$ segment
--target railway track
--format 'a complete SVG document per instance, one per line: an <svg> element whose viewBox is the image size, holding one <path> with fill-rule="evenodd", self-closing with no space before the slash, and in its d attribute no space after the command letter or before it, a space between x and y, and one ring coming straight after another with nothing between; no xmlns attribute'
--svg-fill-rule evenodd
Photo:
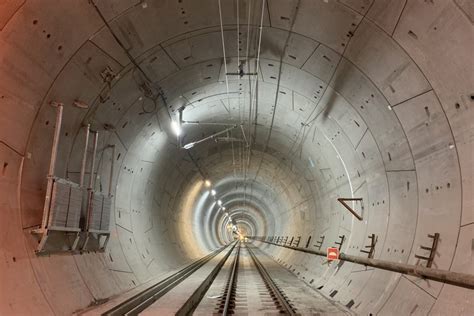
<svg viewBox="0 0 474 316"><path fill-rule="evenodd" d="M271 314L298 315L296 310L262 263L255 247L243 242L237 241L230 245L215 251L122 303L109 310L101 315L189 315L193 314L198 315ZM267 257L266 264L270 264Z"/></svg>
<svg viewBox="0 0 474 316"><path fill-rule="evenodd" d="M231 309L235 308L235 301L237 282L237 274L238 272L241 247L240 242L239 244L232 267L231 271L229 275L225 291L224 292L222 303L223 303L222 308L222 314L227 315L230 313Z"/></svg>
<svg viewBox="0 0 474 316"><path fill-rule="evenodd" d="M151 305L160 298L183 281L193 273L227 248L229 246L225 246L196 261L170 276L118 305L102 314L104 316L133 315L137 315ZM233 243L230 250L228 252L229 255L237 243Z"/></svg>
<svg viewBox="0 0 474 316"><path fill-rule="evenodd" d="M249 247L247 247L250 255L267 288L279 312L283 314L291 315L295 315L297 314L295 309L281 290L275 283L270 275L254 253Z"/></svg>

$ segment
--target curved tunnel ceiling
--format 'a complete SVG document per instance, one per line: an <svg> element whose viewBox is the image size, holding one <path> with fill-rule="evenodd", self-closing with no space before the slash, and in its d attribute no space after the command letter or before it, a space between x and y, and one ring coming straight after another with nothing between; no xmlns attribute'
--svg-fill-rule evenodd
<svg viewBox="0 0 474 316"><path fill-rule="evenodd" d="M472 52L474 11L469 1L301 0L244 1L216 0L137 1L123 0L90 2L14 1L0 7L0 162L4 160L0 198L6 209L1 222L5 260L0 266L5 282L26 284L2 295L11 313L68 314L141 285L232 240L232 225L249 234L260 236L312 236L314 242L324 235L324 247L331 246L344 234L343 253L359 255L372 233L379 236L375 258L416 265L420 246L431 242L427 235L437 232L442 235L435 262L436 268L472 274L474 94ZM49 105L53 101L65 103L56 174L78 183L84 139L84 126L88 124L99 133L98 165L95 171L97 190L107 192L111 160L116 167L112 179L113 196L112 235L106 252L44 258L34 256L35 242L27 232L41 223L45 181L54 127L55 109ZM337 267L324 265L323 259L264 246L266 251L297 271L301 278L343 306L352 300L354 313L461 313L474 307L469 291L384 271L365 269L348 262ZM338 196L363 198L362 221L358 221L337 202ZM179 147L212 135L236 124L233 129L187 150ZM171 122L179 120L180 110L185 121L200 122L182 125L180 139L174 134ZM115 156L111 157L110 145L115 145Z"/></svg>

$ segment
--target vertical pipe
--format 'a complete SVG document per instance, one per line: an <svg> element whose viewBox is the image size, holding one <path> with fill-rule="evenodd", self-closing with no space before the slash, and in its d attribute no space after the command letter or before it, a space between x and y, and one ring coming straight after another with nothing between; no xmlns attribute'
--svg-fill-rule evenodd
<svg viewBox="0 0 474 316"><path fill-rule="evenodd" d="M43 212L42 227L43 229L48 226L49 216L49 212L51 200L51 196L53 185L53 180L55 169L59 141L61 129L63 112L63 105L60 103L54 103L51 105L56 106L56 122L51 153L51 158L47 178L47 184L45 202Z"/></svg>
<svg viewBox="0 0 474 316"><path fill-rule="evenodd" d="M86 168L87 156L88 144L90 132L90 124L88 124L86 128L86 134L85 143L82 161L80 177L80 187L82 188L84 184L85 168Z"/></svg>
<svg viewBox="0 0 474 316"><path fill-rule="evenodd" d="M95 165L96 155L98 140L98 131L96 131L95 133L94 131L93 149L91 166L90 170L90 174L89 183L88 189L93 190L94 186L94 173Z"/></svg>
<svg viewBox="0 0 474 316"><path fill-rule="evenodd" d="M114 169L115 158L116 146L114 145L111 146L112 148L111 165L109 183L109 185L108 194L110 198L112 195L112 185Z"/></svg>
<svg viewBox="0 0 474 316"><path fill-rule="evenodd" d="M95 159L97 149L98 137L98 131L92 133L94 133L93 148L92 158L90 170L90 174L89 183L87 191L87 196L88 200L87 201L86 220L86 224L85 231L88 231L90 226L91 211L92 205L93 194L94 184L94 177Z"/></svg>
<svg viewBox="0 0 474 316"><path fill-rule="evenodd" d="M58 103L57 107L55 132L54 133L52 149L51 158L48 175L48 177L50 177L54 176L55 167L56 163L58 146L60 136L62 120L63 112L63 105Z"/></svg>

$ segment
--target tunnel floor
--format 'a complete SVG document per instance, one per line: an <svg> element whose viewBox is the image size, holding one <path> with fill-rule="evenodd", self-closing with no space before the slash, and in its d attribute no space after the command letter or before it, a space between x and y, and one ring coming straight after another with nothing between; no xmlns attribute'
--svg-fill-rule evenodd
<svg viewBox="0 0 474 316"><path fill-rule="evenodd" d="M234 242L187 266L159 279L152 284L130 297L119 297L108 303L79 314L84 315L231 315L275 315L279 314L296 315L350 315L351 313L342 306L337 305L307 285L289 270L278 263L251 242L243 241ZM192 271L186 270L194 267Z"/></svg>

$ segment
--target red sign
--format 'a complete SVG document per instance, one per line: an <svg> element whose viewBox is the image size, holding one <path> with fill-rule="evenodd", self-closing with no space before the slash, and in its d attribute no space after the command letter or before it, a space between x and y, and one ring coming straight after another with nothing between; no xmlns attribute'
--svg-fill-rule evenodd
<svg viewBox="0 0 474 316"><path fill-rule="evenodd" d="M339 249L335 247L328 247L327 250L327 259L331 261L334 260L338 260L339 258Z"/></svg>

